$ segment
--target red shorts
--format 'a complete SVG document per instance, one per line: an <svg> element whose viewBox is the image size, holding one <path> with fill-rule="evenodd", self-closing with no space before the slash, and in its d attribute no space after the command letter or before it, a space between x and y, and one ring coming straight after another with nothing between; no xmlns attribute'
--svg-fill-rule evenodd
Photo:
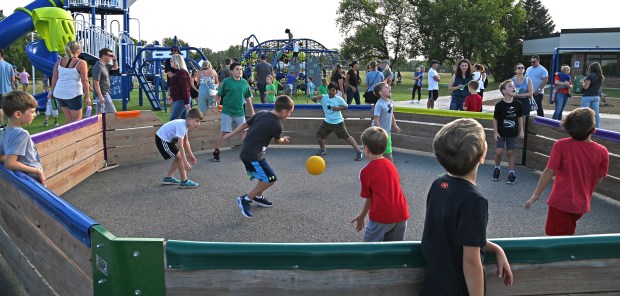
<svg viewBox="0 0 620 296"><path fill-rule="evenodd" d="M576 222L581 218L583 214L571 213L565 212L553 207L549 206L545 230L546 235L550 236L573 235L575 232L576 226Z"/></svg>

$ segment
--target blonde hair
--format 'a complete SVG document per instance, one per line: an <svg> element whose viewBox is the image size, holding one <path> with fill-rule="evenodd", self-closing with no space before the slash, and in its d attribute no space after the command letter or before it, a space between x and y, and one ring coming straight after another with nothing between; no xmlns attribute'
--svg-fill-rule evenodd
<svg viewBox="0 0 620 296"><path fill-rule="evenodd" d="M561 72L563 73L567 72L569 73L571 69L570 66L566 65L563 65L561 68Z"/></svg>
<svg viewBox="0 0 620 296"><path fill-rule="evenodd" d="M211 69L212 68L212 64L208 61L203 61L201 68L201 70Z"/></svg>
<svg viewBox="0 0 620 296"><path fill-rule="evenodd" d="M367 147L371 154L376 155L382 155L385 151L387 147L388 137L387 132L383 129L379 127L369 127L361 134L361 141L364 146Z"/></svg>
<svg viewBox="0 0 620 296"><path fill-rule="evenodd" d="M68 58L72 58L74 54L78 51L82 49L82 47L80 43L76 41L69 41L65 47L65 54Z"/></svg>
<svg viewBox="0 0 620 296"><path fill-rule="evenodd" d="M178 67L180 69L182 69L189 72L187 68L186 64L183 57L179 54L173 54L171 58Z"/></svg>

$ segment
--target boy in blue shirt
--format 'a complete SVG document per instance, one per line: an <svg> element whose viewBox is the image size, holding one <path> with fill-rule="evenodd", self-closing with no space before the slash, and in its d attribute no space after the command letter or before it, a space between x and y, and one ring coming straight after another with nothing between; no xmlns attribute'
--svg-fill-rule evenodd
<svg viewBox="0 0 620 296"><path fill-rule="evenodd" d="M312 98L312 101L317 102L322 105L325 114L325 118L318 130L317 133L318 144L320 145L320 150L315 154L319 156L327 154L327 151L324 140L330 133L334 132L339 138L345 140L354 148L356 155L355 161L361 161L363 157L363 151L358 146L354 138L348 134L341 111L347 109L348 106L343 98L336 95L338 91L338 86L333 82L328 85L328 95L316 96Z"/></svg>
<svg viewBox="0 0 620 296"><path fill-rule="evenodd" d="M0 162L4 162L4 167L10 170L21 171L36 179L41 184L45 185L46 176L43 172L39 155L29 133L22 127L31 123L36 116L37 101L28 93L21 91L13 91L8 94L4 95L2 102L2 108L8 117L8 123L0 137Z"/></svg>

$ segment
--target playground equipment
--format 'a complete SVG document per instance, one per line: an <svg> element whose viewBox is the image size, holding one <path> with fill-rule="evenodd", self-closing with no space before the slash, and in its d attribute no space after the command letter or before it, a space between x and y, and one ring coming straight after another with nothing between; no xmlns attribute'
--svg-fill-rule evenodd
<svg viewBox="0 0 620 296"><path fill-rule="evenodd" d="M314 83L318 85L323 77L323 71L330 73L336 64L340 64L347 69L348 65L347 60L336 50L327 48L320 43L314 40L305 38L295 39L289 42L289 39L275 39L262 42L259 42L256 36L252 34L242 41L242 57L240 61L242 65L250 64L255 65L261 55L265 55L268 61L273 67L277 80L284 79L289 72L300 72L301 69L306 71L304 84L308 77L312 77ZM298 60L294 62L292 62L294 45L301 43ZM249 43L253 43L256 45L251 47Z"/></svg>

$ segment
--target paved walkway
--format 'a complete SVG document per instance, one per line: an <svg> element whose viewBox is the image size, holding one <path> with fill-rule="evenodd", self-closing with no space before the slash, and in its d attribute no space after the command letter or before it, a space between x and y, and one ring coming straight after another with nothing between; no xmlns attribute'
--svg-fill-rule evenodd
<svg viewBox="0 0 620 296"><path fill-rule="evenodd" d="M620 115L610 114L604 114L600 113L601 120L600 125L602 129L613 131L620 131ZM415 108L426 108L426 98L424 98L424 93L428 94L423 90L423 98L418 105L417 100L413 103L410 101L401 101L395 102L395 106ZM435 109L440 109L449 110L450 102L450 96L441 96L435 103ZM491 91L485 91L483 99L485 101L501 98L502 96L499 90L493 90ZM487 112L492 113L494 109L494 106L488 105L483 105L483 112ZM555 110L547 109L544 110L546 118L551 118ZM564 115L568 114L568 111L564 111ZM548 99L548 95L546 95L544 99ZM535 115L535 112L530 113Z"/></svg>

